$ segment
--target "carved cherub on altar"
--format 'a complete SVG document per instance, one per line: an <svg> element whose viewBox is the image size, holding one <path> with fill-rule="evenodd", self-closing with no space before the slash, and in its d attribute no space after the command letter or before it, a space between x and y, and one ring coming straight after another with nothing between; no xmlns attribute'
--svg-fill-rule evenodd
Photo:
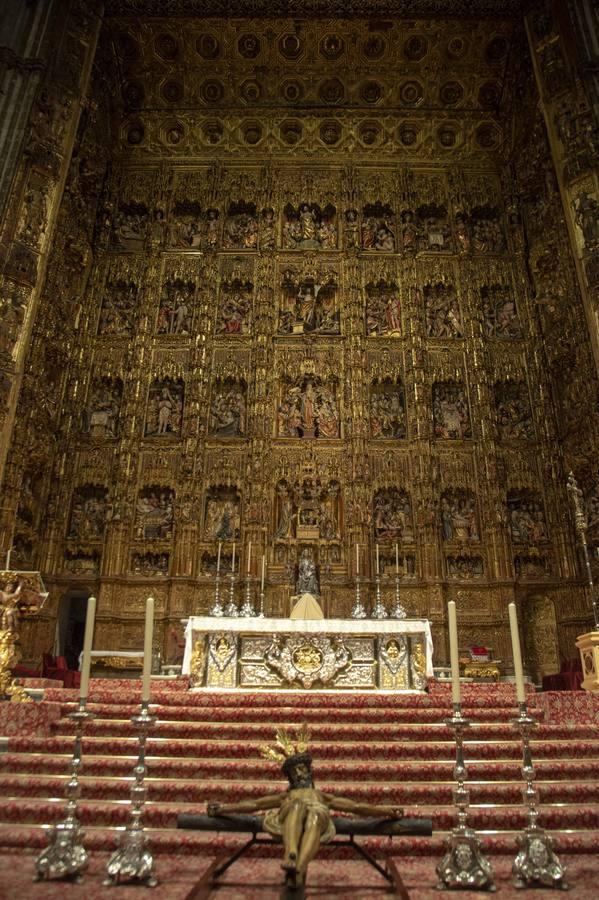
<svg viewBox="0 0 599 900"><path fill-rule="evenodd" d="M22 589L21 583L16 581L6 583L4 589L0 589L0 631L16 632L18 623L17 606Z"/></svg>
<svg viewBox="0 0 599 900"><path fill-rule="evenodd" d="M361 804L345 798L332 796L315 788L312 773L312 758L308 751L308 730L304 723L294 743L283 728L276 731L278 750L263 746L261 750L263 757L282 763L282 769L289 782L289 789L281 793L269 795L257 800L250 800L232 804L208 803L207 808L208 815L215 816L229 813L248 812L268 810L263 823L264 829L271 834L282 838L284 846L284 857L282 865L285 875L285 883L289 888L302 890L305 883L308 865L317 854L321 844L330 842L336 833L331 816L331 809L358 815L397 818L403 817L403 809L394 806Z"/></svg>

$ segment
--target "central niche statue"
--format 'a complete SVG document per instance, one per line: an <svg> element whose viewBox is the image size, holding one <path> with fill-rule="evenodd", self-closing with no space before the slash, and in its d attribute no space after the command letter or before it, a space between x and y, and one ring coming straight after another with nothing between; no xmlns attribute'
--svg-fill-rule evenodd
<svg viewBox="0 0 599 900"><path fill-rule="evenodd" d="M302 554L299 563L298 578L296 582L296 594L300 596L306 593L316 596L320 595L318 580L315 563L309 550L305 549Z"/></svg>
<svg viewBox="0 0 599 900"><path fill-rule="evenodd" d="M277 731L278 749L264 747L260 750L265 758L282 762L282 769L289 782L289 788L286 792L266 796L257 800L250 800L232 804L208 803L207 810L209 815L214 816L230 813L269 810L264 818L263 829L275 836L282 837L284 848L283 869L285 873L285 882L289 889L299 889L302 897L308 864L316 855L321 844L331 841L336 832L330 813L331 808L356 815L381 816L399 820L403 815L403 810L394 806L361 804L345 798L340 798L321 792L314 787L311 767L312 759L308 751L308 730L304 723L294 743L282 728Z"/></svg>

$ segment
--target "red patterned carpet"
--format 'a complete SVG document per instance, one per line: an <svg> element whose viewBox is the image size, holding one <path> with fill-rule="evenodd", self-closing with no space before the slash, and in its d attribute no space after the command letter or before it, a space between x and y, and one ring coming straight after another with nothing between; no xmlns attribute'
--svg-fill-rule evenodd
<svg viewBox="0 0 599 900"><path fill-rule="evenodd" d="M444 837L456 821L452 801L454 750L451 731L443 724L450 711L449 686L433 683L427 695L379 693L290 693L188 692L185 678L153 684L152 709L159 719L148 742L148 802L144 819L160 869L174 875L169 893L152 892L152 897L186 898L212 857L225 848L239 846L241 837L176 831L177 813L204 810L206 801L258 797L284 786L277 766L259 758L259 745L272 741L274 725L310 722L315 774L319 788L358 800L402 804L408 815L432 816L435 832L432 838L372 839L365 842L371 850L388 849L413 880L414 898L432 897L435 863L441 856ZM33 864L11 869L8 854L47 845L43 826L64 818L64 791L73 745L73 729L67 714L77 705L75 693L46 685L43 701L25 705L0 704L0 896L20 898L96 895L102 893L100 855L114 848L118 832L128 821L131 774L136 752L136 736L129 721L139 697L139 682L96 679L92 683L89 707L96 716L85 728L79 817L86 830L86 845L92 852L92 869L84 887L28 885ZM599 852L599 700L581 692L574 694L530 694L531 708L539 723L532 746L542 802L540 825L552 830L557 850L577 875L576 896L585 897L587 855ZM472 804L470 822L481 834L507 888L516 832L526 824L521 801L521 746L511 723L516 708L512 685L470 685L464 689L464 713L473 720L466 746ZM241 861L229 872L216 898L277 896L278 850L260 847L252 863ZM373 883L378 876L353 859L336 862L327 849L311 877L313 896L330 896L341 865L343 885L355 876L355 897L380 896ZM264 881L248 893L257 872ZM116 900L126 888L106 890Z"/></svg>

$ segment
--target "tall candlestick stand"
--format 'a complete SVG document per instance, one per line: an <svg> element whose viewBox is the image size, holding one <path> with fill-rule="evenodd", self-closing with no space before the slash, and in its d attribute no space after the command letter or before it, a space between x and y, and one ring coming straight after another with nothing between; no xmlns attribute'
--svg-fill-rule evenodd
<svg viewBox="0 0 599 900"><path fill-rule="evenodd" d="M381 598L381 581L378 571L375 577L376 589L376 601L372 613L372 617L378 619L383 619L389 617Z"/></svg>
<svg viewBox="0 0 599 900"><path fill-rule="evenodd" d="M552 840L537 823L539 812L539 793L534 785L535 773L530 746L530 737L536 726L536 720L528 713L526 701L518 704L519 714L517 719L513 721L514 726L520 733L522 741L522 774L526 784L522 792L524 804L527 808L528 825L517 838L518 851L512 866L514 884L517 888L534 887L545 887L561 889L569 889L564 879L566 871L552 848Z"/></svg>
<svg viewBox="0 0 599 900"><path fill-rule="evenodd" d="M360 579L358 575L356 575L355 590L355 602L350 616L355 619L363 619L367 618L367 613L361 601L360 588Z"/></svg>
<svg viewBox="0 0 599 900"><path fill-rule="evenodd" d="M260 592L260 601L258 617L261 618L265 618L264 605L265 593L263 587Z"/></svg>
<svg viewBox="0 0 599 900"><path fill-rule="evenodd" d="M229 576L230 580L229 596L229 600L225 609L225 617L238 617L238 609L235 600L235 587L236 577L235 572L231 572Z"/></svg>
<svg viewBox="0 0 599 900"><path fill-rule="evenodd" d="M390 617L396 619L405 619L407 615L406 611L401 602L400 595L400 578L399 574L396 574L395 579L395 602L390 614Z"/></svg>
<svg viewBox="0 0 599 900"><path fill-rule="evenodd" d="M217 571L215 579L215 593L214 602L212 607L210 611L210 616L221 617L224 615L224 609L220 600L220 573Z"/></svg>
<svg viewBox="0 0 599 900"><path fill-rule="evenodd" d="M582 548L593 612L595 627L599 630L599 608L594 587L586 537L586 533L588 525L586 515L583 504L583 495L572 472L568 475L567 490L571 497L574 510L574 520L575 528L578 534Z"/></svg>
<svg viewBox="0 0 599 900"><path fill-rule="evenodd" d="M495 891L494 875L492 867L481 852L481 841L474 830L468 826L469 791L465 784L467 777L463 746L464 732L470 725L470 721L462 715L461 703L453 703L453 717L446 720L446 724L454 729L456 748L456 761L453 774L457 783L452 794L457 811L457 824L445 842L446 854L436 868L439 879L437 887L441 889L487 890Z"/></svg>
<svg viewBox="0 0 599 900"><path fill-rule="evenodd" d="M147 771L145 761L146 744L148 733L156 721L156 717L149 712L149 701L142 701L139 713L131 717L131 722L139 730L139 745L137 762L133 770L134 782L131 788L131 807L130 820L121 838L120 845L111 857L106 866L107 876L103 884L107 886L117 885L123 880L139 882L153 888L158 882L154 873L154 861L153 856L147 845L148 840L144 833L144 827L142 821L147 792L144 781Z"/></svg>
<svg viewBox="0 0 599 900"><path fill-rule="evenodd" d="M83 725L95 716L86 709L86 699L80 698L77 710L70 713L69 717L75 726L75 744L70 766L71 774L65 789L65 795L67 799L66 816L62 822L51 827L49 832L50 844L38 857L35 864L35 881L49 879L81 881L88 862L88 855L82 843L84 833L77 818L77 804L81 790L78 779L81 766Z"/></svg>
<svg viewBox="0 0 599 900"><path fill-rule="evenodd" d="M244 617L255 617L256 613L251 596L251 575L248 573L245 580L245 596L244 601L239 612L239 616Z"/></svg>

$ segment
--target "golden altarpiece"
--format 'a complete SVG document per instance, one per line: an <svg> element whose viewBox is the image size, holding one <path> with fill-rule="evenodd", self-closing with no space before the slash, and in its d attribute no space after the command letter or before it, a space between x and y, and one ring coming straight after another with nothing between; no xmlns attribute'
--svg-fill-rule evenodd
<svg viewBox="0 0 599 900"><path fill-rule="evenodd" d="M102 22L79 5L65 27L76 51L48 74L34 105L29 141L4 218L2 284L4 373L19 382L18 400L8 392L1 541L16 567L41 570L51 598L39 619L23 624L23 655L32 659L51 648L60 599L76 590L98 595L97 645L123 650L141 647L143 603L155 596L159 650L168 659L170 635L189 614L206 614L212 604L218 543L223 571L251 540L256 587L262 552L267 556L266 612L288 616L301 555L308 552L317 568L325 616L348 617L353 603L357 545L366 594L379 544L383 599L392 602L397 551L403 604L411 615L431 619L437 659L445 657L445 604L457 600L463 644L486 644L498 658L509 658L508 601L520 603L529 666L536 675L557 669L590 619L565 485L571 467L585 490L591 531L599 527L597 384L590 281L581 299L581 267L598 236L588 228L597 185L589 165L569 172L555 164L556 149L567 155L546 115L552 102L585 107L556 24L533 12L524 23L515 3L483 3L477 19L427 17L265 19L240 2L238 18L209 18L210 4L180 3L170 19L159 18L153 5L110 0ZM577 227L580 254L573 253L569 231ZM566 186L573 200L570 218L563 213Z"/></svg>

